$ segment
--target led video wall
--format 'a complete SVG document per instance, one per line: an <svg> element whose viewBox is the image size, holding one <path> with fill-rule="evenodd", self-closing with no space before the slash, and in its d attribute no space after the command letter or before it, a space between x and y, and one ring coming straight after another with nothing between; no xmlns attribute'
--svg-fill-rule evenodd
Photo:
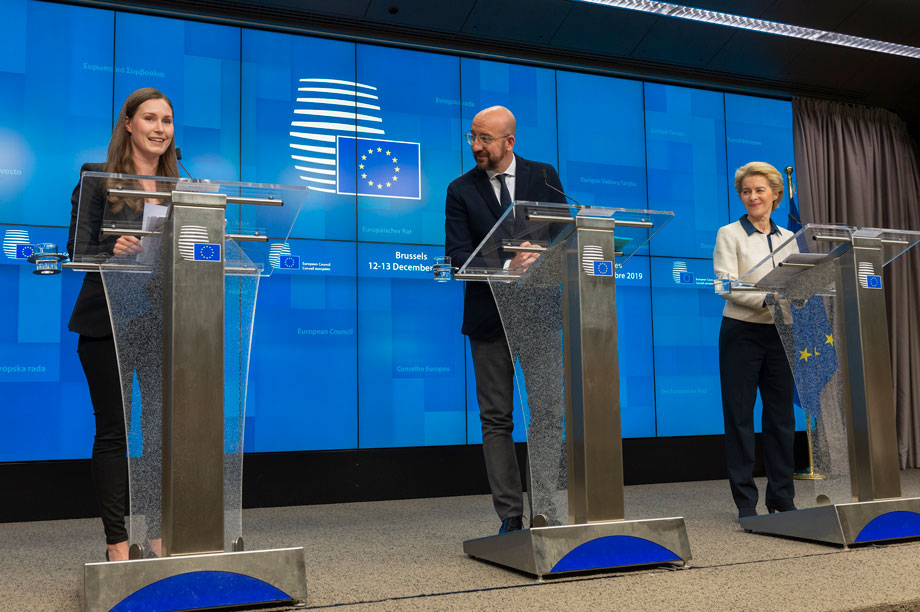
<svg viewBox="0 0 920 612"><path fill-rule="evenodd" d="M170 96L175 108L176 140L189 173L197 178L310 186L309 196L294 225L284 251L298 258L299 267L279 269L261 283L254 329L244 446L250 452L467 444L481 443L470 356L461 329L462 283L435 284L426 268L443 252L444 197L448 183L475 165L463 136L477 110L499 103L517 115L517 154L556 165L566 191L580 203L675 211L674 220L644 249L617 271L617 296L623 433L629 437L722 434L716 341L723 303L712 291L712 252L717 229L745 212L730 184L735 168L750 160L767 161L780 168L793 163L790 102L453 56L27 0L5 2L0 41L0 289L0 462L89 457L92 441L92 409L67 322L83 275L72 270L51 278L34 276L17 245L66 241L71 196L82 162L103 161L113 122L125 97L138 87L153 86ZM265 229L278 241L288 229L280 219ZM785 225L785 201L773 218Z"/></svg>

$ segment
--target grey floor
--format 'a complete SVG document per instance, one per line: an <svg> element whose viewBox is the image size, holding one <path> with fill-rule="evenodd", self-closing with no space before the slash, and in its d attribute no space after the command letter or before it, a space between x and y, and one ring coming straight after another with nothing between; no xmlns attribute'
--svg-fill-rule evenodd
<svg viewBox="0 0 920 612"><path fill-rule="evenodd" d="M244 511L244 533L248 549L304 546L309 594L306 608L341 608L363 612L430 610L569 610L830 611L853 610L887 612L920 610L920 542L842 549L831 546L745 533L739 528L725 481L627 486L627 518L645 518L683 515L686 519L693 557L688 569L646 569L542 581L468 558L461 551L461 541L495 532L498 526L488 496L479 496L250 510ZM104 545L98 519L0 524L0 611L79 611L82 563L102 560ZM903 495L920 497L920 470L902 471ZM800 507L813 505L807 486L800 484L797 500Z"/></svg>

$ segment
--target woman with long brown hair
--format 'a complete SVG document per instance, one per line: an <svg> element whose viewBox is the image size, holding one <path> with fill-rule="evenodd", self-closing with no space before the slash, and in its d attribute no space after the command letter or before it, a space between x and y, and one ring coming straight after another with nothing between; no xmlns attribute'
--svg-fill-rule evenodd
<svg viewBox="0 0 920 612"><path fill-rule="evenodd" d="M105 186L96 179L97 186L86 184L83 172L106 172L133 175L178 177L175 147L172 104L164 94L154 88L142 88L130 94L123 104L110 141L105 164L84 164L81 170L81 179L73 193L68 250L72 259L126 257L143 251L139 238L130 235L114 236L101 234L103 218L115 213L120 221L140 223L143 217L144 201L140 198L119 201L106 196ZM94 412L96 428L92 453L92 477L107 542L106 558L113 561L129 559L128 536L125 523L128 469L125 416L113 331L101 275L88 271L67 327L80 335L77 350L87 381ZM148 524L148 544L154 554L159 554L159 539ZM136 189L155 191L155 181L145 179L133 182Z"/></svg>

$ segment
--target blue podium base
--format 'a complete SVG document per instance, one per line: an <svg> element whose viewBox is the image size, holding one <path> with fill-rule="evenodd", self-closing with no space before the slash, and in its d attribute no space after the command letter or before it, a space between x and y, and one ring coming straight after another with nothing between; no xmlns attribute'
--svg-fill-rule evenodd
<svg viewBox="0 0 920 612"><path fill-rule="evenodd" d="M140 560L85 564L84 569L83 612L167 612L304 600L307 594L303 548L298 548L207 554Z"/></svg>
<svg viewBox="0 0 920 612"><path fill-rule="evenodd" d="M685 564L691 558L689 543L683 517L620 521L544 527L539 527L466 541L463 545L464 552L472 557L541 577L581 572L660 564Z"/></svg>
<svg viewBox="0 0 920 612"><path fill-rule="evenodd" d="M900 498L896 499L826 505L787 512L749 517L740 520L741 527L750 532L809 540L847 547L854 545L920 537L920 498Z"/></svg>

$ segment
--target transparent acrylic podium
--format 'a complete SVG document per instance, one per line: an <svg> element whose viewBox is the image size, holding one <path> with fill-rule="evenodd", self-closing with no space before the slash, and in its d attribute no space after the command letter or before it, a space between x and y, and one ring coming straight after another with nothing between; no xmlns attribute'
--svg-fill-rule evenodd
<svg viewBox="0 0 920 612"><path fill-rule="evenodd" d="M683 517L626 521L624 507L615 280L615 269L643 247L672 217L674 213L599 207L584 207L521 201L509 208L455 276L462 281L488 281L498 307L512 356L519 360L524 380L516 376L527 429L531 528L463 542L466 554L542 577L574 572L663 563L684 564L691 556Z"/></svg>
<svg viewBox="0 0 920 612"><path fill-rule="evenodd" d="M130 503L128 525L131 561L87 564L84 570L84 611L133 610L180 610L303 600L306 596L303 548L244 551L241 516L243 429L252 327L260 277L271 273L269 235L284 242L306 196L305 187L185 180L85 172L80 184L76 230L68 245L73 262L64 266L100 275L113 328L122 390L128 448ZM140 238L140 249L129 255L112 253L118 237L126 235Z"/></svg>
<svg viewBox="0 0 920 612"><path fill-rule="evenodd" d="M886 308L881 269L920 241L920 232L808 224L738 280L717 281L717 292L763 291L772 304L774 321L784 345L803 407L817 422L813 438L815 469L826 478L797 484L799 499L804 491L814 494L816 507L740 519L742 528L754 532L823 542L844 546L920 536L920 498L902 498L901 492Z"/></svg>

